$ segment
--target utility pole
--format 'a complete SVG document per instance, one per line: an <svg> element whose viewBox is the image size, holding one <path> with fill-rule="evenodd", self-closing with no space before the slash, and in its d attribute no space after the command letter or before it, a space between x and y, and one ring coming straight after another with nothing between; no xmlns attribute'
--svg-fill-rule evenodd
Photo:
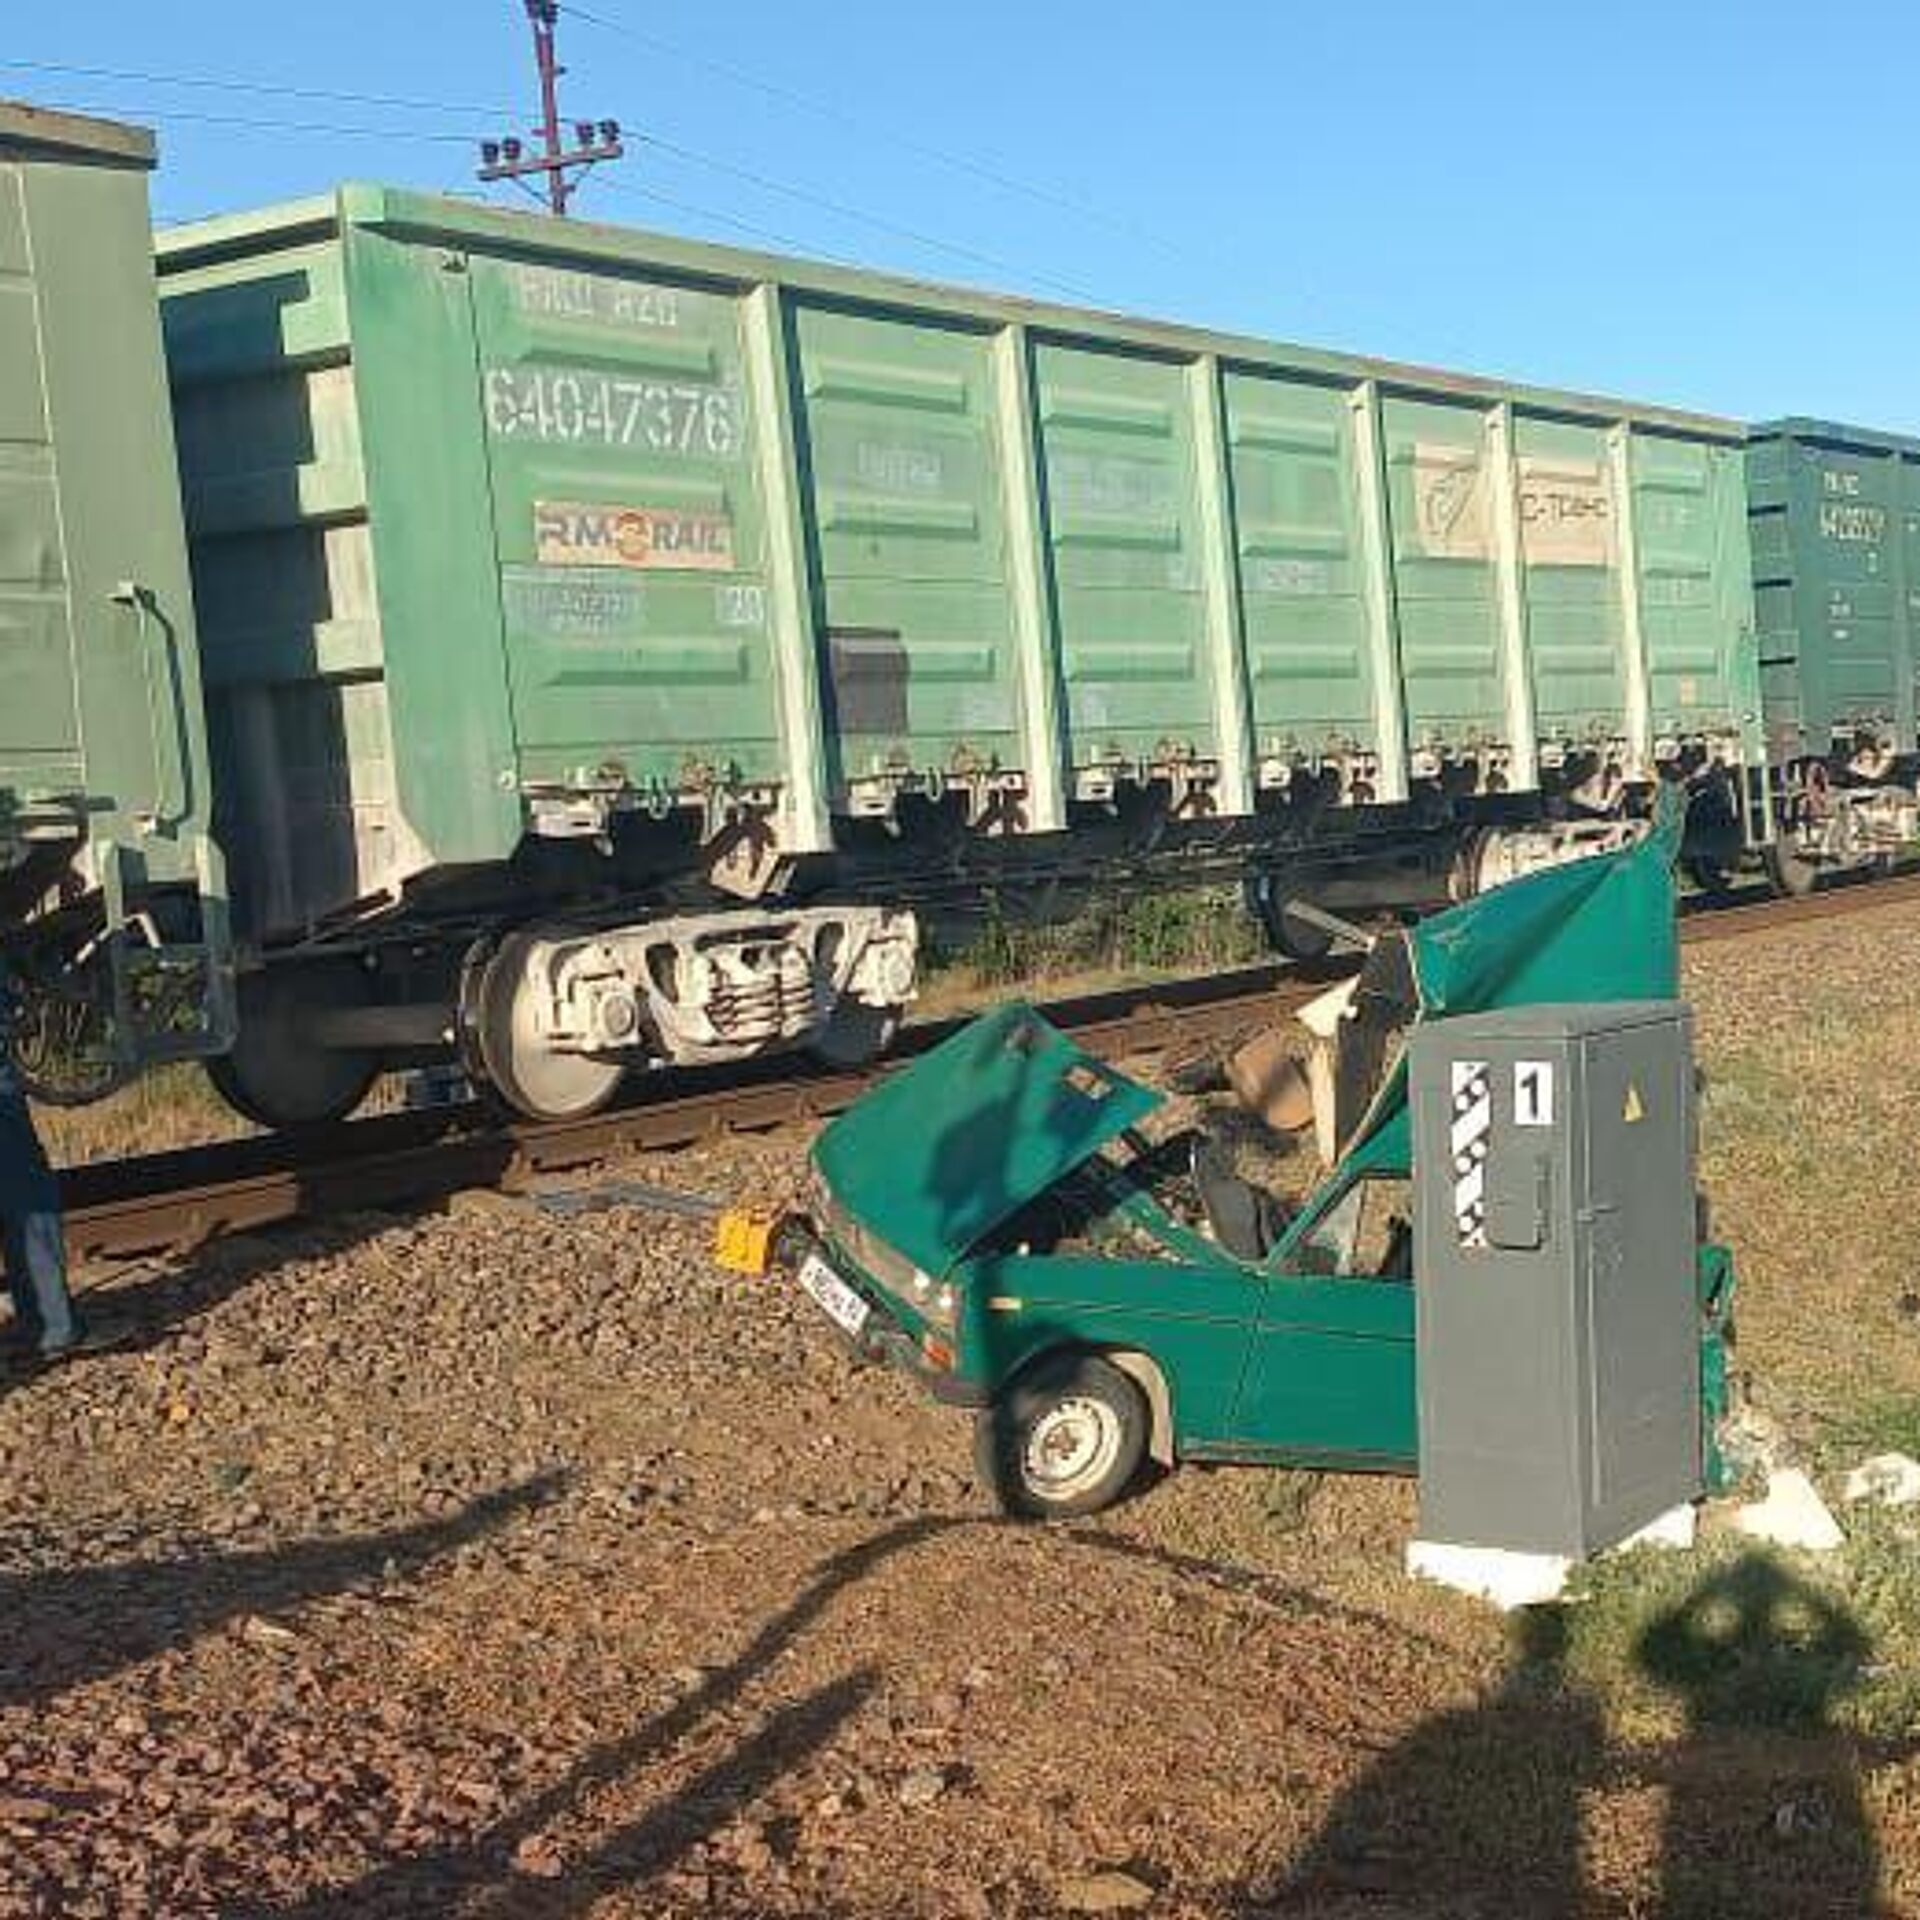
<svg viewBox="0 0 1920 1920"><path fill-rule="evenodd" d="M540 142L540 151L530 153L521 139L511 134L481 142L481 182L510 180L523 184L531 175L546 175L545 197L554 216L566 217L570 198L578 184L574 173L623 155L619 123L610 119L573 122L574 146L564 147L557 84L566 70L558 63L555 46L559 0L523 0L532 29L541 95L541 119L534 130Z"/></svg>

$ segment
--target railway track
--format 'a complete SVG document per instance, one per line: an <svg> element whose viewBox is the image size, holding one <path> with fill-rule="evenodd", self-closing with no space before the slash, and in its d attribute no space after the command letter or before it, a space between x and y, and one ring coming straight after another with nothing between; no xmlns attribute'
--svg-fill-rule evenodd
<svg viewBox="0 0 1920 1920"><path fill-rule="evenodd" d="M650 1083L648 1097L586 1119L559 1123L507 1122L479 1103L349 1121L307 1137L263 1136L83 1167L63 1175L70 1255L80 1265L183 1252L217 1236L342 1212L419 1204L465 1188L486 1187L510 1192L619 1154L681 1148L729 1134L754 1133L839 1112L894 1063L934 1047L964 1022L956 1017L909 1026L888 1061L857 1071L795 1071L787 1059L720 1074L673 1076ZM1044 1003L1047 1014L1091 1049L1111 1056L1152 1055L1207 1040L1295 1008L1352 968L1336 959L1309 968L1260 965L1202 978L1116 989ZM1920 872L1875 884L1838 886L1797 901L1762 897L1682 913L1683 944L1713 942L1920 901Z"/></svg>
<svg viewBox="0 0 1920 1920"><path fill-rule="evenodd" d="M547 1123L505 1121L481 1103L347 1121L309 1137L261 1136L76 1168L63 1176L70 1257L80 1264L183 1251L219 1235L352 1210L417 1203L468 1187L512 1190L622 1153L671 1150L729 1134L754 1133L839 1112L892 1065L926 1051L963 1025L965 1016L917 1023L907 1029L886 1061L855 1071L795 1071L789 1058L741 1070L657 1079L646 1098L581 1120ZM1112 1055L1156 1054L1213 1037L1301 1003L1351 971L1352 962L1332 961L1304 969L1265 964L1202 978L1116 989L1043 1003L1046 1014L1093 1050Z"/></svg>

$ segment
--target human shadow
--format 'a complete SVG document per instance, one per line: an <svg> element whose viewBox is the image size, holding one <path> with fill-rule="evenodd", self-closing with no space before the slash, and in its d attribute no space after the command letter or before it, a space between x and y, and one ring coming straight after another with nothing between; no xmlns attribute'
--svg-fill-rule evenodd
<svg viewBox="0 0 1920 1920"><path fill-rule="evenodd" d="M194 1640L232 1620L284 1611L360 1584L413 1573L455 1549L479 1540L555 1496L563 1477L549 1473L484 1495L446 1519L369 1534L303 1541L287 1547L239 1554L186 1554L163 1560L0 1573L0 1709L30 1706Z"/></svg>
<svg viewBox="0 0 1920 1920"><path fill-rule="evenodd" d="M1686 1738L1667 1765L1667 1807L1662 1841L1660 1915L1672 1917L1759 1913L1855 1917L1879 1912L1880 1854L1861 1795L1859 1765L1875 1752L1834 1723L1834 1709L1859 1682L1872 1648L1866 1633L1843 1608L1769 1556L1751 1553L1704 1581L1682 1603L1647 1626L1635 1649L1643 1673L1683 1697L1687 1714Z"/></svg>
<svg viewBox="0 0 1920 1920"><path fill-rule="evenodd" d="M1872 1643L1846 1610L1771 1558L1755 1553L1713 1573L1642 1631L1633 1649L1640 1671L1684 1700L1686 1732L1672 1747L1649 1754L1609 1746L1599 1701L1565 1679L1565 1617L1557 1608L1524 1609L1518 1617L1516 1656L1492 1694L1470 1706L1431 1717L1384 1753L1336 1803L1289 1870L1240 1891L1236 1914L1268 1916L1432 1910L1556 1916L1592 1912L1600 1897L1584 1880L1582 1798L1595 1789L1630 1785L1666 1791L1655 1901L1635 1908L1673 1920L1716 1920L1731 1914L1788 1913L1811 1920L1863 1920L1879 1912L1880 1856L1858 1784L1862 1765L1911 1760L1917 1745L1860 1741L1836 1723L1834 1711L1860 1680Z"/></svg>
<svg viewBox="0 0 1920 1920"><path fill-rule="evenodd" d="M529 1878L515 1867L520 1848L591 1795L667 1754L736 1702L842 1595L889 1560L969 1521L929 1517L906 1521L833 1557L800 1596L765 1623L739 1655L631 1732L590 1749L564 1776L470 1840L384 1862L346 1887L323 1889L291 1905L230 1906L227 1920L356 1920L371 1917L486 1911L551 1920L588 1911L610 1888L657 1875L831 1739L859 1710L879 1682L866 1666L770 1713L761 1726L650 1811L602 1839L549 1882Z"/></svg>
<svg viewBox="0 0 1920 1920"><path fill-rule="evenodd" d="M1283 1875L1259 1880L1241 1891L1231 1911L1244 1916L1315 1916L1365 1906L1369 1911L1426 1910L1443 1896L1450 1910L1521 1915L1540 1920L1583 1912L1581 1800L1606 1763L1605 1723L1597 1701L1565 1678L1566 1622L1559 1608L1535 1606L1517 1616L1515 1654L1493 1693L1471 1705L1434 1715L1389 1748L1337 1800L1310 1843Z"/></svg>
<svg viewBox="0 0 1920 1920"><path fill-rule="evenodd" d="M1458 1658L1458 1649L1384 1613L1338 1601L1327 1594L1265 1570L1180 1552L1098 1527L1082 1525L1062 1529L1059 1536L1079 1547L1120 1561L1171 1574L1183 1580L1241 1598L1279 1614L1296 1617L1306 1615L1342 1622L1369 1633L1389 1634L1402 1643L1446 1659Z"/></svg>

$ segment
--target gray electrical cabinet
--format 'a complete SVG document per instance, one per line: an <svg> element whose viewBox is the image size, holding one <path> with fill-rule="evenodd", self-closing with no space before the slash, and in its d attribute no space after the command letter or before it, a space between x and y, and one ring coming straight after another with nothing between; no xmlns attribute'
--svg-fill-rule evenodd
<svg viewBox="0 0 1920 1920"><path fill-rule="evenodd" d="M1689 1009L1666 1001L1514 1008L1416 1027L1411 1042L1421 1539L1583 1559L1703 1492L1696 1276L1695 1087Z"/></svg>

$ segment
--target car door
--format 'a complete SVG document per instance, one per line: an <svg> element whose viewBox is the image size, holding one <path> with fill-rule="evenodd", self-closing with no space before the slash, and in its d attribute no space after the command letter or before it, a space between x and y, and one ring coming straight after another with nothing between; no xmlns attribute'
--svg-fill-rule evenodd
<svg viewBox="0 0 1920 1920"><path fill-rule="evenodd" d="M1266 1278L1259 1319L1230 1427L1235 1452L1348 1465L1411 1469L1415 1460L1414 1302L1410 1274L1410 1240L1392 1224L1405 1218L1406 1181L1376 1176L1357 1180L1329 1203L1305 1232L1289 1236Z"/></svg>
<svg viewBox="0 0 1920 1920"><path fill-rule="evenodd" d="M970 1263L962 1272L963 1294L972 1303L976 1372L991 1385L1004 1383L1040 1354L1060 1349L1143 1352L1159 1370L1170 1392L1177 1451L1184 1457L1232 1452L1224 1444L1257 1338L1268 1283L1265 1275L1217 1253L1196 1248L1191 1255L1115 1258L1098 1254L1002 1255Z"/></svg>

